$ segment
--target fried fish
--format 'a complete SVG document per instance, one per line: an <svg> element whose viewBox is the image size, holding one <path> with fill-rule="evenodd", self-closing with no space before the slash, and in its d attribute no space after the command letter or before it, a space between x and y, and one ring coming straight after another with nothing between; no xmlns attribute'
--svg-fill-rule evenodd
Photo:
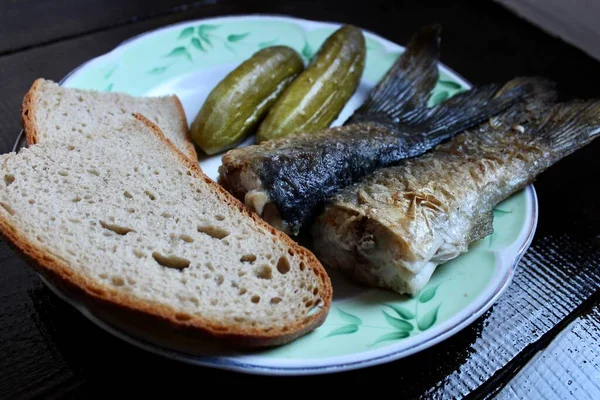
<svg viewBox="0 0 600 400"><path fill-rule="evenodd" d="M437 266L466 252L470 244L492 233L493 210L496 205L535 180L537 176L552 165L595 139L600 132L600 100L556 103L553 85L545 80L533 81L535 89L526 100L489 121L458 135L421 157L403 161L395 166L381 169L332 196L312 228L312 239L315 253L326 266L342 270L350 277L369 286L386 288L400 293L414 295L427 283ZM504 90L523 85L523 79L514 79Z"/></svg>
<svg viewBox="0 0 600 400"><path fill-rule="evenodd" d="M226 189L273 226L291 235L297 235L314 217L325 200L340 190L379 168L388 166L405 159L418 156L446 140L519 102L525 92L525 87L516 86L498 96L499 86L491 84L460 93L434 107L427 107L426 103L438 79L438 67L440 30L438 26L424 28L412 38L406 49L371 93L364 104L340 127L329 128L315 133L300 134L230 151L223 156L218 181Z"/></svg>

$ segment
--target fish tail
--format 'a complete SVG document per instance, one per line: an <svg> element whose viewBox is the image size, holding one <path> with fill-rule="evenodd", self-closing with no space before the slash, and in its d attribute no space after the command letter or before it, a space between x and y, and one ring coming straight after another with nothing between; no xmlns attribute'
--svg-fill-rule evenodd
<svg viewBox="0 0 600 400"><path fill-rule="evenodd" d="M405 50L371 92L366 100L345 123L347 124L374 119L381 120L382 116L392 120L407 111L415 108L424 106L437 82L439 74L438 63L440 52L440 45L441 25L434 24L426 27L412 36Z"/></svg>
<svg viewBox="0 0 600 400"><path fill-rule="evenodd" d="M543 121L539 127L532 132L535 137L549 144L554 156L558 158L562 158L587 145L600 135L600 99L586 101L580 100L576 100L555 105L552 109L547 118Z"/></svg>
<svg viewBox="0 0 600 400"><path fill-rule="evenodd" d="M498 96L502 95L516 88L523 87L525 90L524 98L532 98L545 103L550 103L555 101L557 97L555 82L543 77L535 76L530 77L516 77L507 82L497 93Z"/></svg>
<svg viewBox="0 0 600 400"><path fill-rule="evenodd" d="M434 107L417 109L400 118L399 122L403 128L409 128L418 134L411 136L414 140L425 143L428 147L436 145L494 116L521 101L532 89L530 82L524 82L498 93L503 88L496 84L488 84L456 95Z"/></svg>

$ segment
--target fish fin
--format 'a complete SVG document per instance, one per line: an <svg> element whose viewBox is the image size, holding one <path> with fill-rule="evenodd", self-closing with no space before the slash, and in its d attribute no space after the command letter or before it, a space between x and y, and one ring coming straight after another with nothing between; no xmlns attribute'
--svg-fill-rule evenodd
<svg viewBox="0 0 600 400"><path fill-rule="evenodd" d="M517 85L501 94L498 94L499 86L495 84L489 84L460 93L432 108L416 109L398 119L400 129L413 131L413 135L407 135L407 140L413 140L416 144L408 147L413 151L422 152L419 144L431 147L436 145L475 125L484 121L521 101L531 88L530 83L525 83L521 85Z"/></svg>
<svg viewBox="0 0 600 400"><path fill-rule="evenodd" d="M360 108L358 108L345 124L384 118L386 117L391 120L411 109L425 106L432 90L436 85L439 73L438 68L438 63L440 51L440 41L441 27L436 24L424 28L419 32L412 36L404 51L369 95L367 99Z"/></svg>
<svg viewBox="0 0 600 400"><path fill-rule="evenodd" d="M555 101L557 97L556 86L555 82L540 76L532 76L530 77L516 77L507 82L497 93L497 95L502 95L518 87L525 87L526 91L525 98L534 98L545 103L551 103Z"/></svg>
<svg viewBox="0 0 600 400"><path fill-rule="evenodd" d="M472 225L471 230L468 235L467 242L470 243L484 238L489 235L493 233L493 221L494 217L492 211L481 214L481 215L476 218Z"/></svg>
<svg viewBox="0 0 600 400"><path fill-rule="evenodd" d="M542 77L517 77L509 81L498 91L497 96L502 95L517 87L522 87L526 88L523 101L514 105L499 115L492 117L491 122L494 125L499 126L503 124L527 124L536 123L543 113L538 111L548 108L556 102L557 97L556 86L554 82Z"/></svg>
<svg viewBox="0 0 600 400"><path fill-rule="evenodd" d="M586 101L580 100L572 101L555 105L546 119L532 133L535 137L548 143L553 151L553 157L562 158L566 156L591 142L600 135L600 99Z"/></svg>

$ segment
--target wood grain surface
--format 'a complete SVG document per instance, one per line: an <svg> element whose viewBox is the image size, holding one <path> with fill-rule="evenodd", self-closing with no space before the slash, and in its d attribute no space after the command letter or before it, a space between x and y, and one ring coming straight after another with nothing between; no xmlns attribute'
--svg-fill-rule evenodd
<svg viewBox="0 0 600 400"><path fill-rule="evenodd" d="M229 393L256 393L281 386L284 392L314 390L314 383L350 393L360 386L368 387L387 397L393 395L402 398L488 398L497 395L508 398L544 393L549 398L583 398L581 389L569 394L574 385L555 385L538 376L553 365L539 356L545 349L563 369L555 371L562 376L582 370L584 361L598 372L598 351L583 351L598 344L597 325L600 282L600 205L594 180L600 170L600 140L549 169L535 182L540 208L539 224L532 246L518 266L513 282L492 309L463 331L422 353L383 366L332 375L297 378L259 377L189 366L140 351L100 330L50 292L25 263L12 252L5 243L0 243L0 399L43 398L112 398L128 394L147 396L207 395L201 385L219 385ZM330 1L287 1L283 2L209 1L198 3L179 1L21 1L7 1L0 6L0 142L0 152L11 151L20 129L19 110L22 97L37 76L58 80L84 61L107 52L131 36L175 22L228 14L268 13L355 24L403 45L420 26L437 21L443 25L442 61L474 83L506 80L519 75L543 75L556 81L564 98L600 96L599 63L578 50L545 33L492 2L434 2L375 0L364 3ZM600 398L599 385L586 385L590 398ZM552 384L552 391L541 392L542 386Z"/></svg>

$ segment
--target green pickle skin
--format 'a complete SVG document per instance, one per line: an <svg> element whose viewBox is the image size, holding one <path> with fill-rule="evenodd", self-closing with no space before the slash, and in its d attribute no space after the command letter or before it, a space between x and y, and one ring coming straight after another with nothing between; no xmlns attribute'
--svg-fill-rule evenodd
<svg viewBox="0 0 600 400"><path fill-rule="evenodd" d="M285 46L271 46L258 51L227 75L211 92L192 123L190 132L192 140L205 154L210 155L233 148L248 135L254 132L268 111L284 91L301 73L304 69L304 64L300 55L292 48Z"/></svg>
<svg viewBox="0 0 600 400"><path fill-rule="evenodd" d="M351 25L344 25L329 36L322 45L309 65L290 85L271 108L259 127L257 133L257 142L280 138L296 133L312 133L327 128L338 116L347 102L356 90L360 82L364 70L366 55L366 48L365 39L361 30Z"/></svg>

